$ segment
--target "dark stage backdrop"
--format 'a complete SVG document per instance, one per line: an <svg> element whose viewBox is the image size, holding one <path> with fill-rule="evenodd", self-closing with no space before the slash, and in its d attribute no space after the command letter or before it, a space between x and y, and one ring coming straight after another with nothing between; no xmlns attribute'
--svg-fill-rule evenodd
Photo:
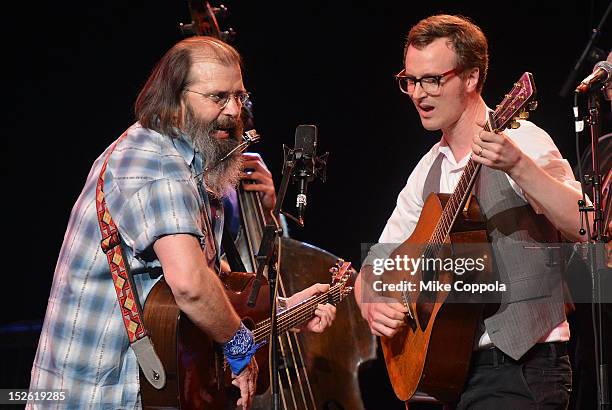
<svg viewBox="0 0 612 410"><path fill-rule="evenodd" d="M493 107L524 70L534 73L541 105L531 118L550 133L564 155L573 165L575 156L571 100L558 97L558 92L608 3L602 0L480 2L432 1L376 1L369 2L333 1L260 2L262 1L226 1L231 13L226 21L239 33L234 44L243 55L245 85L253 94L257 129L264 139L256 148L264 157L279 184L282 161L282 143L292 146L295 127L299 124L316 124L319 129L319 150L330 152L327 183L311 183L305 229L292 228L291 235L359 263L361 242L375 242L394 207L396 197L419 158L440 138L438 133L425 133L410 100L400 92L392 76L402 68L404 39L410 26L428 15L440 12L464 14L476 20L490 40L490 73L484 91L485 101ZM133 101L152 68L166 50L181 38L177 23L189 21L187 2L105 1L72 3L54 2L39 6L31 2L18 2L16 12L3 14L4 70L8 69L1 86L3 107L2 182L3 269L0 323L43 318L56 261L71 209L95 158L133 122ZM607 51L611 45L611 23L606 24L599 46ZM580 79L590 72L592 62L581 71ZM287 207L296 199L290 195Z"/></svg>

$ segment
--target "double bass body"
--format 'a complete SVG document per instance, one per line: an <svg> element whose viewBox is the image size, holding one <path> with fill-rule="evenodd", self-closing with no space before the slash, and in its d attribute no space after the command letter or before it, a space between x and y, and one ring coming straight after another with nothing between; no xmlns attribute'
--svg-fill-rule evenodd
<svg viewBox="0 0 612 410"><path fill-rule="evenodd" d="M281 409L364 409L359 387L359 367L362 363L376 358L376 339L371 334L365 321L359 320L360 312L355 300L351 296L338 308L334 324L322 334L303 332L298 334L292 333L279 337L281 400ZM318 282L327 284L330 280L329 268L339 259L332 254L312 245L282 236L279 275L279 293L290 295ZM236 241L237 247L248 270L255 267L254 255L261 240L265 220L259 197L253 192L240 189L239 193L242 221L242 228ZM270 409L271 397L269 389L265 394L255 397L253 409Z"/></svg>

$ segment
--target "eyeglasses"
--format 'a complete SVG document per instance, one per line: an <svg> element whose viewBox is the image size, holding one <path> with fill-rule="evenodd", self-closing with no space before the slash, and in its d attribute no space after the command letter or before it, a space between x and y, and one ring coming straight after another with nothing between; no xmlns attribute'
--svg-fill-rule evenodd
<svg viewBox="0 0 612 410"><path fill-rule="evenodd" d="M419 83L424 92L430 95L438 95L441 91L441 79L456 74L460 71L456 68L454 68L441 74L433 76L428 76L417 78L410 76L404 74L405 69L401 70L395 77L398 82L399 88L403 93L411 95L413 94L417 83Z"/></svg>
<svg viewBox="0 0 612 410"><path fill-rule="evenodd" d="M194 93L198 94L210 100L218 106L220 110L223 110L228 104L231 98L235 99L238 102L242 105L246 103L249 99L250 93L245 91L241 91L233 93L228 92L212 93L204 93L188 89L185 89L185 91Z"/></svg>

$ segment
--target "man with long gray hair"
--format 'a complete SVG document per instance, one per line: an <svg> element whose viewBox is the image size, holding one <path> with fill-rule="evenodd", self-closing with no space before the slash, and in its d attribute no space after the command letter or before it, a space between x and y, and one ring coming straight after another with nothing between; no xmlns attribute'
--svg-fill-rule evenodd
<svg viewBox="0 0 612 410"><path fill-rule="evenodd" d="M230 46L212 37L192 37L178 43L163 56L137 98L135 109L137 121L95 161L83 190L73 209L57 265L42 333L32 371L31 389L64 389L67 393L61 408L141 408L138 362L123 322L126 316L118 305L111 265L101 247L103 224L115 223L122 246L125 264L132 270L135 290L142 305L152 288L163 275L180 310L200 329L221 345L241 396L236 404L248 409L253 398L258 368L253 356L255 349L253 333L244 326L229 300L217 275L220 234L223 223L221 200L241 178L243 161L239 150L235 150L242 137L241 107L249 99L242 80L240 55ZM314 318L304 327L320 333L335 319L335 308L326 303L317 307ZM290 297L285 305L290 306L327 289L329 285L316 284Z"/></svg>

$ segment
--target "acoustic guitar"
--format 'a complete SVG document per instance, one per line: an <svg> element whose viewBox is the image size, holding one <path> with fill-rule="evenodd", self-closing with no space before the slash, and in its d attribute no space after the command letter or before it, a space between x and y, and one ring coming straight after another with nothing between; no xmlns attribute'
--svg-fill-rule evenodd
<svg viewBox="0 0 612 410"><path fill-rule="evenodd" d="M163 389L158 390L152 387L141 374L141 393L143 409L162 408L212 410L228 408L235 399L236 388L231 385L231 372L225 360L219 345L190 321L180 310L168 285L162 278L149 293L144 308L144 316L153 343L166 371L167 382ZM221 276L227 295L245 325L253 331L255 342L261 346L267 343L271 336L270 309L268 287L263 284L254 308L249 308L246 303L255 275L251 273L232 272ZM326 292L312 297L277 314L277 333L280 334L306 323L315 316L316 306L321 303L339 304L352 291L356 274L350 263L340 260L330 270L332 277L330 289ZM257 386L257 392L262 394L269 386L268 349L260 349L256 354L259 370Z"/></svg>
<svg viewBox="0 0 612 410"><path fill-rule="evenodd" d="M418 270L409 274L405 272L391 271L390 276L413 283L415 291L403 291L399 297L408 309L405 327L392 338L381 338L386 365L394 391L399 399L407 402L418 390L443 402L455 403L463 390L469 368L471 355L479 321L483 312L483 304L473 303L445 303L454 294L446 290L419 292L419 282L435 279L441 284L454 284L455 274L449 271L426 271ZM470 158L453 194L430 194L426 200L415 229L411 236L391 254L391 258L408 256L415 259L423 257L432 258L440 257L452 244L487 244L486 222L481 213L476 199L471 192L481 166ZM524 119L528 118L528 110L536 109L535 87L531 73L525 72L490 116L485 131L500 132L509 127L516 129L519 125L517 118ZM492 260L490 249L480 250L480 258L488 250L485 269L477 280L481 283L492 281Z"/></svg>

